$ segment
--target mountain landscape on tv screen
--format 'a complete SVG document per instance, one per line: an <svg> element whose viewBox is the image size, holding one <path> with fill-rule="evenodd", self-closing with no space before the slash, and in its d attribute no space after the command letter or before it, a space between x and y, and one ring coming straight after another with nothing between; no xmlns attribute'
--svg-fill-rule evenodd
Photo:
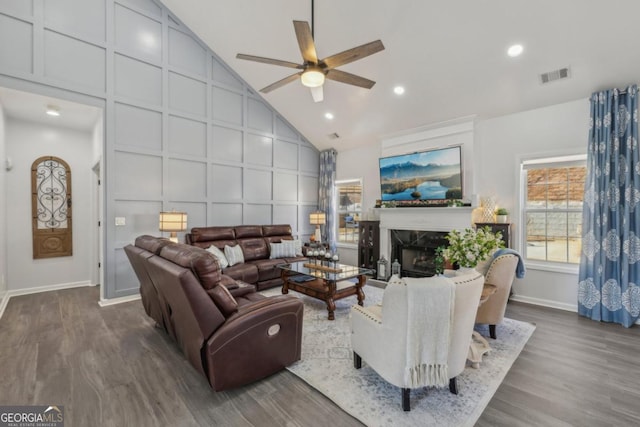
<svg viewBox="0 0 640 427"><path fill-rule="evenodd" d="M432 163L422 165L410 161L406 162L388 165L380 168L382 201L397 200L427 200L451 198L461 198L461 179L460 164L445 165ZM457 197L447 197L447 191L451 195L455 194ZM457 188L458 192L454 192Z"/></svg>

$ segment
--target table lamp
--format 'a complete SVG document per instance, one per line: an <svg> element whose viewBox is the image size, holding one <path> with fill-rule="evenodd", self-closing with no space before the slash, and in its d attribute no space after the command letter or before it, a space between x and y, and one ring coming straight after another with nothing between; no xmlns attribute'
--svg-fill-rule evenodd
<svg viewBox="0 0 640 427"><path fill-rule="evenodd" d="M178 212L172 211L170 212L160 212L159 219L159 230L165 232L170 232L170 240L178 244L177 232L186 231L187 227L187 212Z"/></svg>
<svg viewBox="0 0 640 427"><path fill-rule="evenodd" d="M326 222L326 217L324 212L318 211L310 214L310 224L316 226L315 234L314 236L317 243L321 243L321 234L320 225L324 225Z"/></svg>

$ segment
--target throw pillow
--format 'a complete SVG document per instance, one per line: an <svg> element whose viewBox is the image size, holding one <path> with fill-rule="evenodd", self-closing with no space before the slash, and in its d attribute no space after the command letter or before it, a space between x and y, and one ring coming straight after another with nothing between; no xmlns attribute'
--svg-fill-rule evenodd
<svg viewBox="0 0 640 427"><path fill-rule="evenodd" d="M295 257L295 247L292 245L284 245L284 241L281 243L270 243L270 259L282 258L291 257Z"/></svg>
<svg viewBox="0 0 640 427"><path fill-rule="evenodd" d="M218 307L225 317L227 317L236 312L238 307L238 303L225 286L219 283L218 285L208 291L207 291L212 299L216 305Z"/></svg>
<svg viewBox="0 0 640 427"><path fill-rule="evenodd" d="M221 269L223 269L229 266L229 263L223 252L218 248L214 245L209 246L206 250L214 255L218 260L220 264Z"/></svg>
<svg viewBox="0 0 640 427"><path fill-rule="evenodd" d="M230 267L237 264L244 263L244 255L242 249L239 245L231 246L225 245L224 252Z"/></svg>
<svg viewBox="0 0 640 427"><path fill-rule="evenodd" d="M293 239L295 240L282 240L282 243L287 246L293 246L294 250L294 256L303 256L302 243L302 241L297 239Z"/></svg>

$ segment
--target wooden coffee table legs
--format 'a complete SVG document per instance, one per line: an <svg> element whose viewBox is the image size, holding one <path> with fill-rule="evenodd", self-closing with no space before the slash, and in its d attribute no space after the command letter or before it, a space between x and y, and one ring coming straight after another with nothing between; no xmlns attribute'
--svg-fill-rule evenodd
<svg viewBox="0 0 640 427"><path fill-rule="evenodd" d="M335 318L334 312L336 307L334 301L334 297L336 293L336 282L332 281L328 281L328 293L326 294L325 301L327 306L328 316L328 320L334 320Z"/></svg>
<svg viewBox="0 0 640 427"><path fill-rule="evenodd" d="M355 294L357 297L357 301L358 305L362 306L364 305L365 295L363 289L367 279L365 275L360 275L358 278L358 282L349 287L338 289L336 282L327 282L328 286L328 291L326 295L325 301L327 305L328 317L329 320L335 320L334 310L335 311L335 300L341 299Z"/></svg>
<svg viewBox="0 0 640 427"><path fill-rule="evenodd" d="M358 282L356 285L356 291L358 303L358 305L363 306L364 298L365 300L365 295L363 289L363 288L366 283L366 279L367 279L365 275L361 275L359 276L358 277Z"/></svg>
<svg viewBox="0 0 640 427"><path fill-rule="evenodd" d="M335 301L349 296L356 295L358 305L363 306L365 298L363 289L367 279L365 275L361 275L357 277L357 283L342 281L332 281L319 278L315 280L297 282L291 277L287 271L283 270L281 277L283 281L282 290L282 294L288 294L290 289L325 302L327 307L328 315L328 320L335 320L335 315L334 313L336 308Z"/></svg>

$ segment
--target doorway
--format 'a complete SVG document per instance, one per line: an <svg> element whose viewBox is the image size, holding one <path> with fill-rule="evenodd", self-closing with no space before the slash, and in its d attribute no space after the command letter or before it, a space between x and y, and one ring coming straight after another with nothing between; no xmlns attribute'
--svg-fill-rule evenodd
<svg viewBox="0 0 640 427"><path fill-rule="evenodd" d="M6 238L0 245L0 255L6 262L7 289L13 295L74 287L96 285L102 283L102 232L98 226L103 210L103 198L97 181L100 177L104 148L104 134L103 129L104 101L91 98L88 103L76 102L85 96L33 84L29 92L0 86L0 103L2 107L4 122L4 135L0 140L5 156L5 162L10 162L13 167L5 172L5 185L0 216L4 218L7 225ZM72 170L74 198L73 239L73 255L42 259L33 259L32 253L31 202L30 173L31 163L37 158L48 155L64 158Z"/></svg>

